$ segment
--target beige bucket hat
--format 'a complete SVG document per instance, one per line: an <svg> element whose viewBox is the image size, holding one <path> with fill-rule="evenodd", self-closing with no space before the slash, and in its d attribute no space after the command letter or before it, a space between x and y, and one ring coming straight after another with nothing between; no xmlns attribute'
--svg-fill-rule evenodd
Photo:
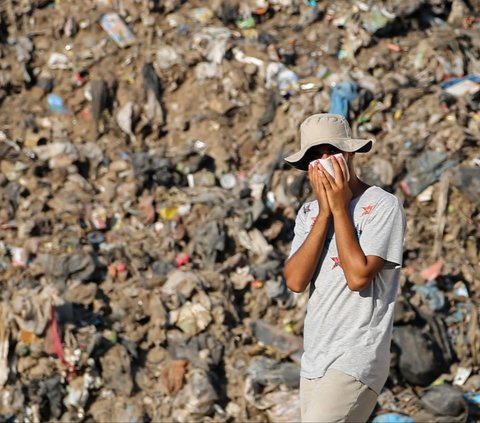
<svg viewBox="0 0 480 423"><path fill-rule="evenodd" d="M366 139L352 138L352 134L350 126L345 117L341 115L325 113L311 115L305 119L300 126L300 149L301 150L283 159L290 164L300 170L308 170L308 166L310 159L307 153L309 149L317 145L326 144L332 145L344 152L360 152L362 153L370 151L375 141L373 138Z"/></svg>

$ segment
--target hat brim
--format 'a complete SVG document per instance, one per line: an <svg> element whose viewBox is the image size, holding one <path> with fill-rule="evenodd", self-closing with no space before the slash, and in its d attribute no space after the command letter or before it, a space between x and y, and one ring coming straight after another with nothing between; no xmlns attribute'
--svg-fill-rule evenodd
<svg viewBox="0 0 480 423"><path fill-rule="evenodd" d="M312 143L307 147L291 155L284 158L285 161L297 169L307 171L308 169L309 161L306 155L311 148L319 145L326 144L334 146L343 152L352 152L365 153L371 150L375 142L374 138L368 139L340 138L341 139L333 139L327 140L323 139Z"/></svg>

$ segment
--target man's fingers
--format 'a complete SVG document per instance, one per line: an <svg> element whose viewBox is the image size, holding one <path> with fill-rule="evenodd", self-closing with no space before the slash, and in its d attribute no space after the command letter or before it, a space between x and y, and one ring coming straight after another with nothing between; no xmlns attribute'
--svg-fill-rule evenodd
<svg viewBox="0 0 480 423"><path fill-rule="evenodd" d="M323 186L321 182L318 167L315 165L311 166L309 166L309 177L311 185L317 195L318 195L319 190L321 193L323 190Z"/></svg>
<svg viewBox="0 0 480 423"><path fill-rule="evenodd" d="M335 185L335 178L334 178L324 169L322 172L323 177L328 183L328 184L332 189Z"/></svg>
<svg viewBox="0 0 480 423"><path fill-rule="evenodd" d="M342 184L345 180L345 176L346 172L344 168L344 163L342 160L338 160L336 156L332 156L331 160L335 173L335 181Z"/></svg>
<svg viewBox="0 0 480 423"><path fill-rule="evenodd" d="M309 177L312 184L313 185L319 184L318 183L318 172L315 166L310 166L309 169Z"/></svg>
<svg viewBox="0 0 480 423"><path fill-rule="evenodd" d="M320 174L321 181L326 191L328 191L332 189L332 183L333 179L330 175L326 170L322 170Z"/></svg>

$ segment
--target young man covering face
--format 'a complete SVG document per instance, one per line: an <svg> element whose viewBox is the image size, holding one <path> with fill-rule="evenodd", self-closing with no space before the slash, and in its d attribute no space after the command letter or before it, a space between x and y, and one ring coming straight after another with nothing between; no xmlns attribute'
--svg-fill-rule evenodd
<svg viewBox="0 0 480 423"><path fill-rule="evenodd" d="M397 293L406 225L402 204L397 197L376 186L370 186L357 177L353 165L355 154L369 152L375 140L352 138L349 124L343 116L331 114L316 114L307 118L300 127L301 150L284 159L299 170L307 171L316 199L303 205L298 211L290 255L285 264L284 273L288 288L296 292L303 292L310 284L310 293L304 327L304 351L301 364L300 398L302 422L366 421L373 410L378 396L388 376L394 304ZM329 159L330 163L321 163L319 159Z"/></svg>

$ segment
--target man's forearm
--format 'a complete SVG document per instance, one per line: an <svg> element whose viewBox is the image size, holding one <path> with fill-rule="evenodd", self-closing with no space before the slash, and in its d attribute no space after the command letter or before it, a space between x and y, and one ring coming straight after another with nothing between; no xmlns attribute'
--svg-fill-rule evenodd
<svg viewBox="0 0 480 423"><path fill-rule="evenodd" d="M288 288L296 292L303 292L311 280L319 263L320 258L327 234L330 217L326 215L319 215L313 225L309 234L302 245L292 257L286 263L284 269L284 274Z"/></svg>
<svg viewBox="0 0 480 423"><path fill-rule="evenodd" d="M334 225L337 247L342 268L344 272L349 287L353 289L363 284L368 275L366 274L367 266L367 259L362 250L356 236L356 232L349 212L345 209L334 214Z"/></svg>

